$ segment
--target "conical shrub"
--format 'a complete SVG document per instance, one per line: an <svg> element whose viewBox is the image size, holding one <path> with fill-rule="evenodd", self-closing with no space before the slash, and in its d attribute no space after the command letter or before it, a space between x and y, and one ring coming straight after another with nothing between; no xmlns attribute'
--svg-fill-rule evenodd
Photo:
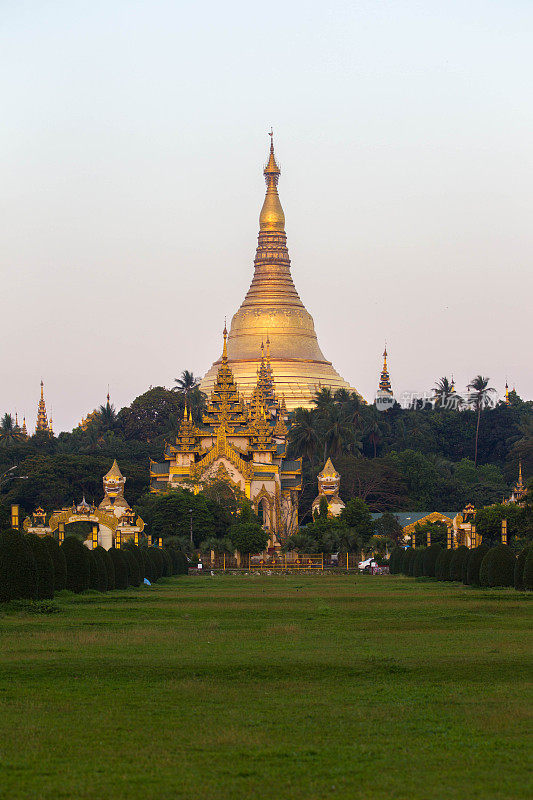
<svg viewBox="0 0 533 800"><path fill-rule="evenodd" d="M441 544L434 543L425 549L423 560L423 575L427 577L435 577L435 570L437 559L442 550Z"/></svg>
<svg viewBox="0 0 533 800"><path fill-rule="evenodd" d="M469 552L468 548L464 545L462 545L455 550L454 550L451 558L449 570L450 574L450 579L453 581L457 581L462 582L463 578L463 568L468 558Z"/></svg>
<svg viewBox="0 0 533 800"><path fill-rule="evenodd" d="M52 599L54 596L54 568L52 558L48 548L43 539L35 534L28 534L26 538L33 552L37 570L37 599Z"/></svg>
<svg viewBox="0 0 533 800"><path fill-rule="evenodd" d="M413 562L413 569L412 571L413 577L419 577L423 576L423 569L424 559L426 548L422 547L416 549L415 556Z"/></svg>
<svg viewBox="0 0 533 800"><path fill-rule="evenodd" d="M37 577L37 568L32 548L24 535L17 532L5 532L0 534L0 601L5 602L20 598L31 599L37 599L38 594Z"/></svg>
<svg viewBox="0 0 533 800"><path fill-rule="evenodd" d="M467 560L467 585L480 586L480 567L484 557L488 553L489 549L488 545L482 544L470 550Z"/></svg>
<svg viewBox="0 0 533 800"><path fill-rule="evenodd" d="M524 589L524 569L527 556L531 546L527 546L521 550L516 559L515 565L514 576L514 586L516 590L523 591Z"/></svg>
<svg viewBox="0 0 533 800"><path fill-rule="evenodd" d="M65 556L58 543L50 534L41 538L47 548L51 557L54 569L54 592L59 592L66 588L66 578L67 570Z"/></svg>
<svg viewBox="0 0 533 800"><path fill-rule="evenodd" d="M124 552L120 549L112 548L107 551L113 562L115 577L115 589L127 589L129 585L129 576L128 561Z"/></svg>
<svg viewBox="0 0 533 800"><path fill-rule="evenodd" d="M484 587L503 587L514 586L514 573L516 558L510 547L506 545L500 544L495 547L490 549L485 555L481 564L479 576L480 580L480 585Z"/></svg>
<svg viewBox="0 0 533 800"><path fill-rule="evenodd" d="M65 557L67 568L67 573L66 588L71 591L78 593L85 591L89 588L90 571L90 558L88 549L76 536L69 536L64 539L61 548Z"/></svg>
<svg viewBox="0 0 533 800"><path fill-rule="evenodd" d="M93 551L99 553L106 572L106 587L109 592L115 588L115 572L113 562L107 550L100 545Z"/></svg>

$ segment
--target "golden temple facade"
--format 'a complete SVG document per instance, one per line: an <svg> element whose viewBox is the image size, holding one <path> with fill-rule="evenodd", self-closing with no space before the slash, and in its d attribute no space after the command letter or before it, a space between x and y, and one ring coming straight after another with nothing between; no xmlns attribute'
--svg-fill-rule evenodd
<svg viewBox="0 0 533 800"><path fill-rule="evenodd" d="M271 362L277 394L284 397L288 409L311 406L315 391L327 386L334 391L341 388L355 391L337 372L323 354L318 343L313 320L300 299L291 275L284 216L277 189L281 172L275 158L273 140L271 140L269 159L264 169L267 190L260 216L260 228L254 266L254 274L250 287L240 308L233 317L227 342L228 360L240 390L247 398L252 394L257 380L258 356L261 344L270 339ZM200 389L208 394L212 391L221 359L214 363L201 382Z"/></svg>
<svg viewBox="0 0 533 800"><path fill-rule="evenodd" d="M186 408L174 443L166 443L163 463L150 462L151 491L167 491L172 488L183 487L197 491L210 482L221 480L236 488L246 496L262 519L263 525L269 534L269 547L278 547L282 539L297 530L299 494L302 486L302 459L288 460L286 456L288 425L288 413L284 401L276 398L268 350L262 352L252 394L248 404L243 400L229 362L227 331L224 327L224 341L222 357L201 426L196 426Z"/></svg>

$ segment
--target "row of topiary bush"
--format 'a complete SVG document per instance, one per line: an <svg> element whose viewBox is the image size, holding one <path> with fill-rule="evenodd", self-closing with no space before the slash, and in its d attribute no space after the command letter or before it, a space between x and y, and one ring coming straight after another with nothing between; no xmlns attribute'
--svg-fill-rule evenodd
<svg viewBox="0 0 533 800"><path fill-rule="evenodd" d="M162 577L187 573L188 569L186 558L180 550L171 546L163 548L149 547L139 547L132 543L126 543L123 548L106 550L100 546L90 551L77 537L66 537L61 545L51 536L40 537L34 534L25 535L15 532L0 533L0 601L5 602L20 598L40 600L54 598L54 593L65 589L78 593L89 589L104 591L140 586L146 579L153 583Z"/></svg>
<svg viewBox="0 0 533 800"><path fill-rule="evenodd" d="M392 551L389 562L389 570L391 574L402 574L415 577L432 577L444 581L458 581L468 585L487 587L506 587L513 586L518 590L533 590L533 545L524 548L517 556L509 546L501 544L491 548L487 545L482 544L470 550L464 545L456 549L444 549L436 543L426 547L401 549L397 547Z"/></svg>

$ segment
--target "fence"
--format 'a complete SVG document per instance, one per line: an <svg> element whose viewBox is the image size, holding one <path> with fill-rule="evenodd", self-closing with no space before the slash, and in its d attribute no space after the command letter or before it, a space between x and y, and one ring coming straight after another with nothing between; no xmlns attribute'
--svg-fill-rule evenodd
<svg viewBox="0 0 533 800"><path fill-rule="evenodd" d="M235 555L217 553L212 551L207 553L198 553L198 570L265 572L276 571L287 572L310 571L315 572L327 570L357 571L360 558L358 553L322 554L308 554L293 552L268 555Z"/></svg>

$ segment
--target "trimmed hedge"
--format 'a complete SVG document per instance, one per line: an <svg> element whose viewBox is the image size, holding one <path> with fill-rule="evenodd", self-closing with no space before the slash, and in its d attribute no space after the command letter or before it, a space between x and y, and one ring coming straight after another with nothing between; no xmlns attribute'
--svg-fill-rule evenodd
<svg viewBox="0 0 533 800"><path fill-rule="evenodd" d="M78 593L85 591L89 588L90 571L90 562L89 550L79 539L74 536L69 536L64 539L61 548L65 557L67 568L67 573L66 588L71 591Z"/></svg>
<svg viewBox="0 0 533 800"><path fill-rule="evenodd" d="M29 599L37 599L37 568L32 548L24 535L17 532L5 532L0 534L0 601L5 602L20 598Z"/></svg>
<svg viewBox="0 0 533 800"><path fill-rule="evenodd" d="M416 550L410 546L406 551L406 555L405 559L403 563L403 571L406 576L412 575L412 570L414 559L416 554Z"/></svg>
<svg viewBox="0 0 533 800"><path fill-rule="evenodd" d="M124 552L120 549L113 547L107 551L111 559L112 559L115 573L115 589L127 589L129 585L129 577L128 560Z"/></svg>
<svg viewBox="0 0 533 800"><path fill-rule="evenodd" d="M469 556L469 549L464 545L463 545L452 551L453 553L450 563L449 571L450 573L450 580L455 581L462 582L463 578L463 569Z"/></svg>
<svg viewBox="0 0 533 800"><path fill-rule="evenodd" d="M419 577L423 576L423 567L424 559L426 548L422 547L416 549L415 556L413 562L412 570L413 577Z"/></svg>
<svg viewBox="0 0 533 800"><path fill-rule="evenodd" d="M149 548L145 546L141 546L143 547L139 547L139 552L143 562L142 577L145 578L151 582L155 582L157 579L152 562L148 552Z"/></svg>
<svg viewBox="0 0 533 800"><path fill-rule="evenodd" d="M106 550L100 545L93 551L100 553L101 558L105 568L106 574L106 586L108 591L115 589L115 573L113 561L107 550Z"/></svg>
<svg viewBox="0 0 533 800"><path fill-rule="evenodd" d="M487 552L481 563L479 574L480 585L484 587L505 587L514 585L514 572L516 559L514 554L510 547L506 545L500 544Z"/></svg>
<svg viewBox="0 0 533 800"><path fill-rule="evenodd" d="M146 549L152 566L152 573L154 576L154 581L156 581L163 576L163 557L159 549L158 547L152 546Z"/></svg>
<svg viewBox="0 0 533 800"><path fill-rule="evenodd" d="M142 583L141 574L141 570L136 556L130 548L123 548L122 550L128 562L129 578L129 583L131 586L138 587Z"/></svg>
<svg viewBox="0 0 533 800"><path fill-rule="evenodd" d="M480 582L479 573L481 564L484 557L489 550L488 545L481 544L475 548L471 549L468 556L466 570L466 584L469 585L479 586Z"/></svg>
<svg viewBox="0 0 533 800"><path fill-rule="evenodd" d="M526 560L528 553L531 548L531 544L521 550L516 559L514 573L514 588L519 591L524 590L524 569Z"/></svg>
<svg viewBox="0 0 533 800"><path fill-rule="evenodd" d="M37 576L37 599L53 599L54 595L54 568L52 559L48 548L41 538L35 534L27 534L26 538L32 550L36 564Z"/></svg>
<svg viewBox="0 0 533 800"><path fill-rule="evenodd" d="M525 560L523 574L523 585L524 589L529 591L533 590L533 546L530 547Z"/></svg>
<svg viewBox="0 0 533 800"><path fill-rule="evenodd" d="M389 574L398 574L401 564L401 560L403 557L403 550L397 546L392 549L389 560Z"/></svg>
<svg viewBox="0 0 533 800"><path fill-rule="evenodd" d="M163 547L163 548L158 549L163 558L163 573L164 577L168 577L173 575L173 563L167 549Z"/></svg>
<svg viewBox="0 0 533 800"><path fill-rule="evenodd" d="M50 535L42 537L42 541L48 549L53 564L54 572L54 591L58 592L66 588L67 567L64 553L61 549L56 539L55 539Z"/></svg>
<svg viewBox="0 0 533 800"><path fill-rule="evenodd" d="M450 567L451 561L455 550L449 549L444 549L442 555L439 559L438 570L438 576L436 571L436 576L439 580L446 581L450 581Z"/></svg>
<svg viewBox="0 0 533 800"><path fill-rule="evenodd" d="M438 556L442 551L442 546L438 543L434 543L425 549L423 560L423 575L427 577L435 577L435 569Z"/></svg>
<svg viewBox="0 0 533 800"><path fill-rule="evenodd" d="M173 566L173 575L188 574L188 563L184 554L180 549L173 545L168 545L166 548L172 560ZM398 561L398 572L400 571L401 561ZM402 550L401 555L403 560L403 552Z"/></svg>
<svg viewBox="0 0 533 800"><path fill-rule="evenodd" d="M90 551L90 588L102 592L107 591L107 572L104 557L97 547Z"/></svg>
<svg viewBox="0 0 533 800"><path fill-rule="evenodd" d="M140 579L141 584L144 578L143 571L144 573L144 563L142 555L139 546L135 544L131 539L123 545L122 549L126 551L127 550L132 552L137 562Z"/></svg>

